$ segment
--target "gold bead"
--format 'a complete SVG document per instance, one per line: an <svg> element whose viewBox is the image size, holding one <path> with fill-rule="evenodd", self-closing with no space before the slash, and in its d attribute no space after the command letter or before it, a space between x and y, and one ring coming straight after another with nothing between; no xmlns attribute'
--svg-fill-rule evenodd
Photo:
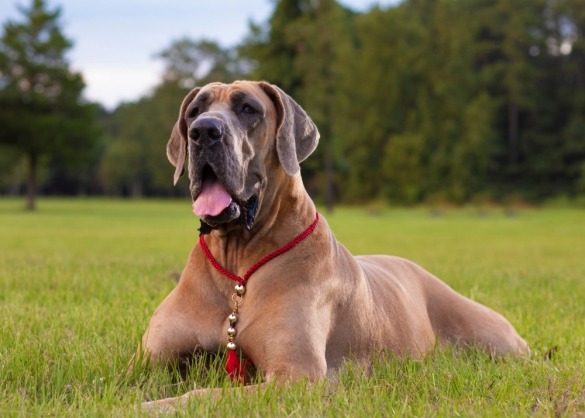
<svg viewBox="0 0 585 418"><path fill-rule="evenodd" d="M236 313L231 313L228 317L230 324L232 324L236 323L238 318Z"/></svg>
<svg viewBox="0 0 585 418"><path fill-rule="evenodd" d="M227 348L228 350L232 350L232 351L236 349L236 343L231 341L227 343Z"/></svg>
<svg viewBox="0 0 585 418"><path fill-rule="evenodd" d="M244 295L245 291L245 286L242 284L239 283L235 285L234 289L237 295L240 296Z"/></svg>
<svg viewBox="0 0 585 418"><path fill-rule="evenodd" d="M236 334L237 333L235 328L233 327L229 327L227 331L228 336L230 337L234 337Z"/></svg>

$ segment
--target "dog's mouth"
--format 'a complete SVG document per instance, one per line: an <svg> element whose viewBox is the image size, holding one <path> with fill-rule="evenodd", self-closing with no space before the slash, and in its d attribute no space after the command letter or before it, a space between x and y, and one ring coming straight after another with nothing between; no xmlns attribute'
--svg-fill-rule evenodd
<svg viewBox="0 0 585 418"><path fill-rule="evenodd" d="M193 211L196 216L200 217L202 223L201 232L205 233L222 225L235 221L244 225L247 229L251 229L253 225L256 213L258 201L256 194L244 201L231 195L210 165L205 165L201 174L201 184L199 192L194 198L193 205Z"/></svg>
<svg viewBox="0 0 585 418"><path fill-rule="evenodd" d="M215 217L219 215L232 203L233 199L209 165L206 165L202 171L201 180L202 178L199 194L194 200L193 205L193 211L196 216L203 217Z"/></svg>

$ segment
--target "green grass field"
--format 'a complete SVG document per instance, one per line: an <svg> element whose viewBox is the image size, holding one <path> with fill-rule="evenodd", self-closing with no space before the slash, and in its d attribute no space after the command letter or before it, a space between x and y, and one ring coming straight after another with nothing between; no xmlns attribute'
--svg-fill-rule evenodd
<svg viewBox="0 0 585 418"><path fill-rule="evenodd" d="M353 253L388 253L407 257L426 267L458 291L505 314L533 349L530 360L493 362L481 352L438 351L421 362L390 357L377 359L370 375L365 376L349 364L337 382L307 388L301 383L246 397L230 391L219 402L203 399L190 403L183 416L329 416L585 416L585 211L573 209L521 210L513 218L496 209L481 215L474 209L445 211L441 217L433 217L427 209L406 210L392 209L369 213L365 209L345 208L327 217L337 236ZM175 276L181 271L196 237L197 222L187 201L40 200L38 213L22 212L23 202L4 198L0 203L0 416L140 416L140 402L181 393L194 387L215 386L230 387L218 362L208 372L193 366L186 381L160 368L150 371L137 368L130 374L126 368L154 309L175 285Z"/></svg>

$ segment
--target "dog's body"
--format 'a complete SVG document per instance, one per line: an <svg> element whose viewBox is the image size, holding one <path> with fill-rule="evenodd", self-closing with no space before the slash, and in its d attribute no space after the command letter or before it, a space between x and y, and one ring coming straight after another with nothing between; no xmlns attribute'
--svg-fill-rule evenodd
<svg viewBox="0 0 585 418"><path fill-rule="evenodd" d="M336 239L322 216L313 233L291 250L263 265L250 278L238 312L236 349L253 362L266 381L306 377L314 381L337 369L348 357L366 365L374 354L387 350L401 356L421 357L434 348L437 342L479 346L494 354L526 355L529 348L509 322L499 314L458 294L438 279L414 263L392 256L353 256ZM282 91L268 83L236 82L229 85L214 83L191 92L182 103L179 118L167 147L168 158L176 166L175 183L182 172L187 157L195 212L200 216L209 251L222 267L238 276L267 254L284 245L300 234L316 219L316 208L304 189L299 172L299 163L313 151L318 141L318 130L302 109ZM233 310L234 283L216 270L205 255L200 245L195 245L178 285L157 309L143 338L143 347L151 361L171 362L200 351L216 352L224 350L227 342L228 316Z"/></svg>

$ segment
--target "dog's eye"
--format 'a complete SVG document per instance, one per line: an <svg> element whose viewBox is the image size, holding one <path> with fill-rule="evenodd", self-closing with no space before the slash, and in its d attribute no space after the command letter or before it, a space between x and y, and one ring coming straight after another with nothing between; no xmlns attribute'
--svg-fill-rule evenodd
<svg viewBox="0 0 585 418"><path fill-rule="evenodd" d="M188 118L194 118L198 115L199 111L199 108L196 106L190 110L188 114Z"/></svg>
<svg viewBox="0 0 585 418"><path fill-rule="evenodd" d="M255 114L257 113L256 109L255 109L251 106L247 104L244 104L242 107L241 112L247 114Z"/></svg>

